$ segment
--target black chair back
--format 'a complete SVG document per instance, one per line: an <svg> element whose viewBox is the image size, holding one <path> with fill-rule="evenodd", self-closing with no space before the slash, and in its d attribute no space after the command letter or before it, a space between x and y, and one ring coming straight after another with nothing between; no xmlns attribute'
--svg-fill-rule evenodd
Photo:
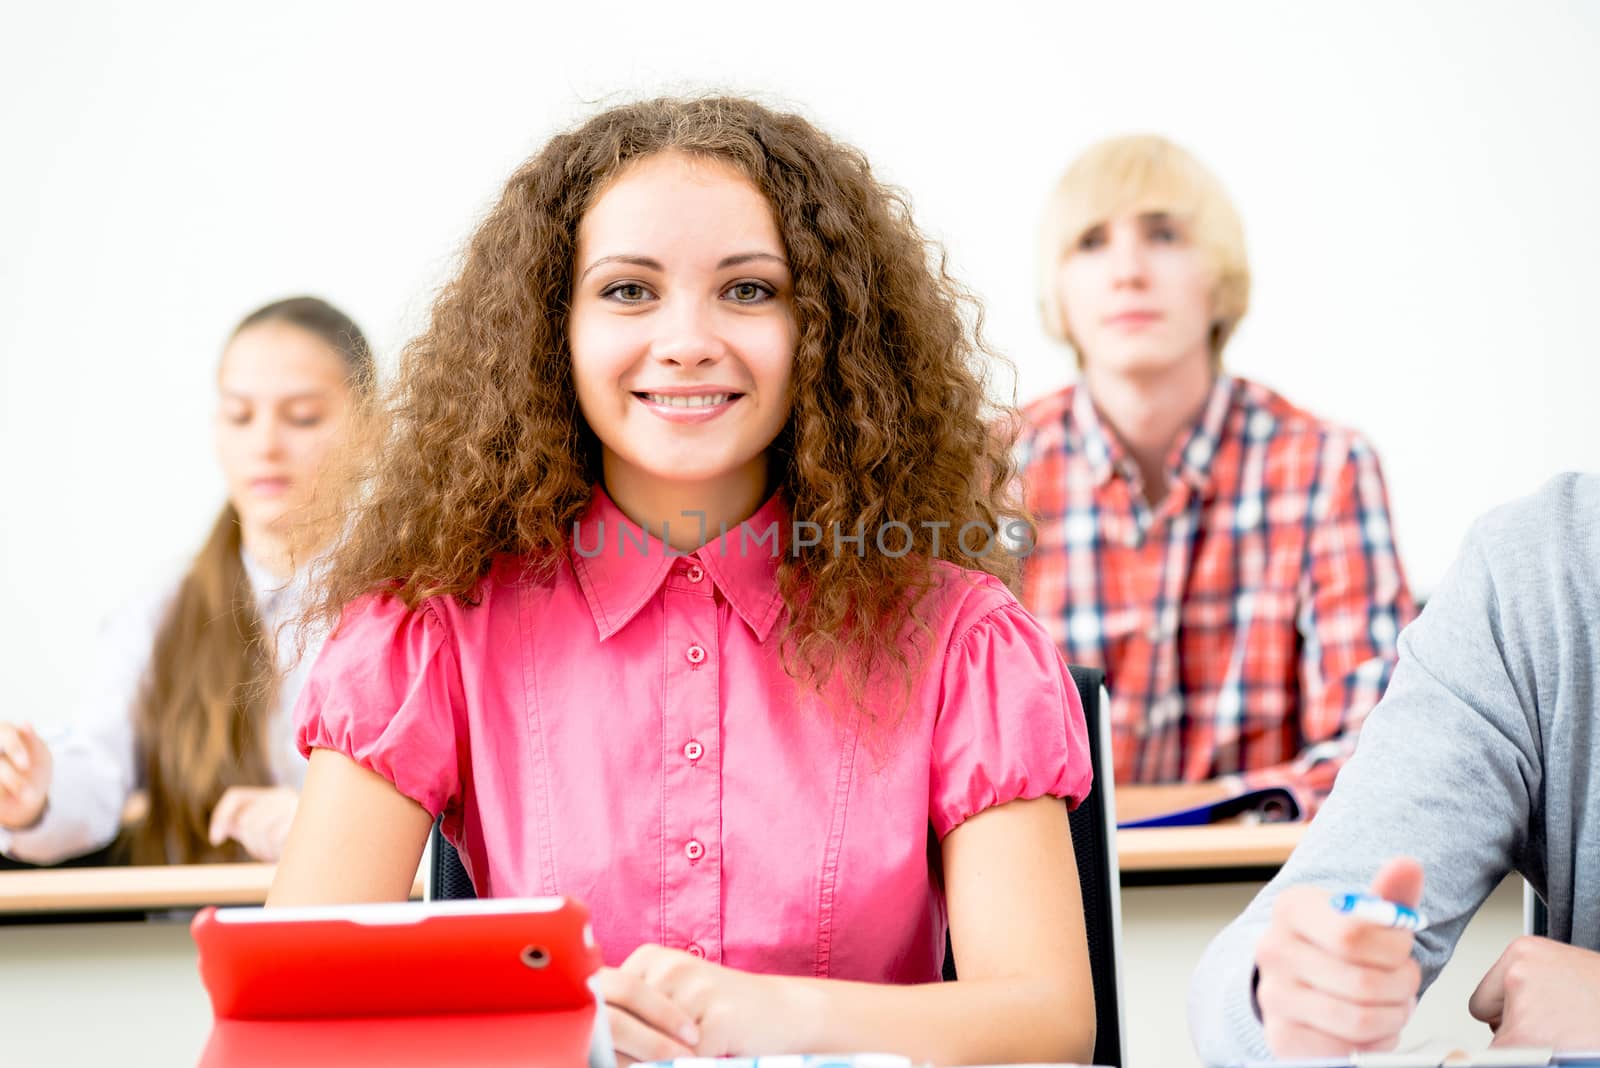
<svg viewBox="0 0 1600 1068"><path fill-rule="evenodd" d="M1085 713L1093 777L1091 791L1068 816L1083 907L1097 1023L1093 1064L1121 1068L1125 1065L1120 970L1121 951L1120 872L1115 843L1113 783L1103 770L1111 765L1109 731L1102 700L1103 673L1096 669L1069 667ZM957 977L952 947L947 940L944 978L948 981Z"/></svg>
<svg viewBox="0 0 1600 1068"><path fill-rule="evenodd" d="M1125 1031L1122 1018L1120 869L1116 846L1114 793L1108 712L1103 702L1103 672L1090 668L1070 667L1085 712L1093 774L1092 790L1069 815L1083 906L1096 1011L1097 1030L1093 1064L1122 1068L1125 1064Z"/></svg>
<svg viewBox="0 0 1600 1068"><path fill-rule="evenodd" d="M1101 699L1103 675L1098 669L1070 668L1083 705L1088 731L1094 786L1069 817L1084 911L1097 1024L1093 1064L1121 1068L1125 1062L1119 963L1121 955L1120 875L1115 843L1113 787L1109 771L1110 761L1109 729ZM437 821L431 834L426 896L428 900L471 899L477 894L454 847L443 836ZM954 959L947 944L945 978L955 979Z"/></svg>
<svg viewBox="0 0 1600 1068"><path fill-rule="evenodd" d="M425 894L425 900L446 900L477 899L475 888L456 850L442 834L441 820L436 820L430 837Z"/></svg>
<svg viewBox="0 0 1600 1068"><path fill-rule="evenodd" d="M1549 937L1549 924L1548 909L1546 903L1533 889L1531 885L1524 883L1524 911L1525 933L1539 937Z"/></svg>

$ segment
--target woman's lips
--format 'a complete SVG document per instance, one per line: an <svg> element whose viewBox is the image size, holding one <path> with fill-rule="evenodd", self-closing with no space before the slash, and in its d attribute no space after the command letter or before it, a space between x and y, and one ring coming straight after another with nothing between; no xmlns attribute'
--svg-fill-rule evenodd
<svg viewBox="0 0 1600 1068"><path fill-rule="evenodd" d="M667 421L682 424L694 424L708 422L727 412L742 399L743 394L731 393L720 394L728 398L718 403L689 406L661 402L644 393L634 393L635 399L653 414Z"/></svg>
<svg viewBox="0 0 1600 1068"><path fill-rule="evenodd" d="M248 482L248 487L254 495L265 497L277 497L287 493L292 483L288 477L269 477L253 479Z"/></svg>

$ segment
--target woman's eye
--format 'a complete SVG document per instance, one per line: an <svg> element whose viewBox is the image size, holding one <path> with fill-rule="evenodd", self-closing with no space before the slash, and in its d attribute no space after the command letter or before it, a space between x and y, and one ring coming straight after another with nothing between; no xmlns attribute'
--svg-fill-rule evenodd
<svg viewBox="0 0 1600 1068"><path fill-rule="evenodd" d="M649 295L644 286L635 282L621 282L608 287L602 294L602 296L615 299L625 303L638 303L647 299Z"/></svg>
<svg viewBox="0 0 1600 1068"><path fill-rule="evenodd" d="M1076 247L1078 251L1091 251L1099 248L1104 245L1106 237L1104 227L1094 227L1082 234L1078 240Z"/></svg>
<svg viewBox="0 0 1600 1068"><path fill-rule="evenodd" d="M774 291L768 286L762 283L749 281L735 283L726 291L735 303L755 303L774 296Z"/></svg>
<svg viewBox="0 0 1600 1068"><path fill-rule="evenodd" d="M299 428L310 428L319 425L323 420L323 416L319 413L318 414L302 415L293 415L288 417L287 422L292 426Z"/></svg>
<svg viewBox="0 0 1600 1068"><path fill-rule="evenodd" d="M1158 243L1174 244L1179 242L1180 236L1176 228L1169 225L1158 225L1151 230L1150 235L1151 240Z"/></svg>
<svg viewBox="0 0 1600 1068"><path fill-rule="evenodd" d="M250 421L251 417L249 412L228 411L223 413L223 417L226 422L235 426L242 426L247 425Z"/></svg>

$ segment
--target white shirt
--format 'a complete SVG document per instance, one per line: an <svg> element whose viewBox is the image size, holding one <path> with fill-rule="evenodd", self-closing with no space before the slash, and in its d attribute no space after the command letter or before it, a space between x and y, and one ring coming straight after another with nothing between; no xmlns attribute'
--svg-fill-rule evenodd
<svg viewBox="0 0 1600 1068"><path fill-rule="evenodd" d="M40 733L53 754L53 771L46 810L40 822L25 831L0 830L0 853L28 863L49 864L106 847L118 834L122 811L130 795L142 786L134 721L137 702L158 633L188 566L130 604L106 623L86 667L90 673L77 715L69 726ZM275 784L301 788L307 764L295 745L291 710L321 646L322 634L308 636L304 654L299 656L292 626L278 633L279 625L295 619L307 590L305 567L292 580L283 580L266 571L246 553L240 554L255 598L264 638L276 647L281 681L265 727L269 767Z"/></svg>

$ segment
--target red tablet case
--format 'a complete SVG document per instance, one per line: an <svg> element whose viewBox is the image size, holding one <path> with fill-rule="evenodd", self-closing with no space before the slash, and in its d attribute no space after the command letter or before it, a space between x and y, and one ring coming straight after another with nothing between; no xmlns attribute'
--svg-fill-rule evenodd
<svg viewBox="0 0 1600 1068"><path fill-rule="evenodd" d="M579 1068L586 1064L597 1008L587 980L601 963L584 906L566 899L502 900L306 909L203 909L192 922L201 973L216 1019L200 1064L208 1068L268 1065L387 1065L437 1068L473 1064Z"/></svg>

